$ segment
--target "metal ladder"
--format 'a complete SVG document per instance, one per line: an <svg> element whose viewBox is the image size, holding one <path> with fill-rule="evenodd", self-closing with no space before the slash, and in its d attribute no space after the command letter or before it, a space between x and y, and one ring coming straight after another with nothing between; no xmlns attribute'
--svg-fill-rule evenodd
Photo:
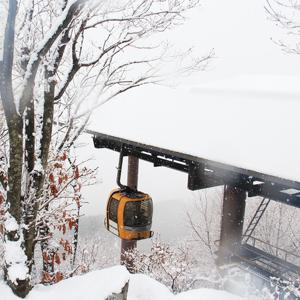
<svg viewBox="0 0 300 300"><path fill-rule="evenodd" d="M270 199L265 197L264 197L258 207L255 213L248 226L243 235L243 243L247 243L253 232L258 224L266 209L270 202Z"/></svg>

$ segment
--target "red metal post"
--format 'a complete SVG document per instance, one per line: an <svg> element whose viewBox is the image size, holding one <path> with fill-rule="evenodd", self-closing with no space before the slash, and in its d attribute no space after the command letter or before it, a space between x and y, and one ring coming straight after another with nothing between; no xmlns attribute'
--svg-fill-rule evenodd
<svg viewBox="0 0 300 300"><path fill-rule="evenodd" d="M139 159L133 156L128 156L128 165L127 182L127 186L131 188L136 190L138 185L138 175L139 163ZM122 239L121 242L121 264L125 265L129 272L133 273L134 271L132 262L130 258L126 255L125 255L127 250L128 251L135 249L137 245L137 241L133 240L126 240Z"/></svg>

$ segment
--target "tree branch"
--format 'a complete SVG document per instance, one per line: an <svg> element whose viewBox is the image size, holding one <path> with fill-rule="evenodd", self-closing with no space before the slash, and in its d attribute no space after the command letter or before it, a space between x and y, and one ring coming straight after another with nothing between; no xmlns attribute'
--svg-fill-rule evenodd
<svg viewBox="0 0 300 300"><path fill-rule="evenodd" d="M20 106L19 110L22 115L29 101L31 101L33 97L34 82L39 65L42 59L46 54L61 33L68 28L74 17L77 13L84 1L85 0L77 0L75 1L71 1L67 6L60 17L58 19L54 28L44 39L38 46L36 51L32 54L29 60L24 80L24 87L21 94L20 101Z"/></svg>
<svg viewBox="0 0 300 300"><path fill-rule="evenodd" d="M7 121L18 113L15 105L14 98L12 83L12 72L14 56L15 30L15 23L17 11L17 0L13 0L9 2L8 15L6 25L3 46L4 44L3 55L3 61L0 61L0 89L1 97L6 118L6 122Z"/></svg>

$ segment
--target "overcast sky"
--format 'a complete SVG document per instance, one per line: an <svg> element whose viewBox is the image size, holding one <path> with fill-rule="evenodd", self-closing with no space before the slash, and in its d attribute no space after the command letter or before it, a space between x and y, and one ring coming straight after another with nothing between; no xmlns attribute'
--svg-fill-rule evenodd
<svg viewBox="0 0 300 300"><path fill-rule="evenodd" d="M267 18L264 8L265 1L261 0L228 0L224 1L216 0L203 0L202 7L195 9L189 16L187 23L168 35L169 40L181 48L188 45L195 47L199 55L207 53L210 49L214 48L216 56L206 71L188 78L182 78L182 84L197 84L202 82L225 78L242 74L300 75L300 57L283 53L271 40L281 38L279 29L271 22ZM155 201L189 199L193 197L191 192L187 190L187 175L163 168L155 168L150 164L142 162L140 170L140 189L151 194ZM85 141L89 142L89 147L82 150L82 155L90 154L93 158L93 164L99 166L98 178L103 182L86 190L85 197L90 203L85 209L86 214L98 214L103 212L105 202L109 191L116 186L115 181L118 154L111 151L94 149L89 137L84 137ZM120 104L120 110L115 112L114 119L120 113L126 112L126 107ZM95 117L89 128L97 127L96 118ZM146 118L151 122L151 114Z"/></svg>

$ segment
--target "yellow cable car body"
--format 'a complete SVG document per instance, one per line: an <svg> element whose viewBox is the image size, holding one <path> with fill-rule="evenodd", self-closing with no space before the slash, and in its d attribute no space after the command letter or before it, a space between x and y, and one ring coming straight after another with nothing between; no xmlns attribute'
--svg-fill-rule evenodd
<svg viewBox="0 0 300 300"><path fill-rule="evenodd" d="M122 239L129 240L139 240L152 237L153 233L151 230L153 209L152 199L149 195L141 192L124 189L117 189L111 193L107 202L106 211L106 216L105 225L108 230Z"/></svg>

